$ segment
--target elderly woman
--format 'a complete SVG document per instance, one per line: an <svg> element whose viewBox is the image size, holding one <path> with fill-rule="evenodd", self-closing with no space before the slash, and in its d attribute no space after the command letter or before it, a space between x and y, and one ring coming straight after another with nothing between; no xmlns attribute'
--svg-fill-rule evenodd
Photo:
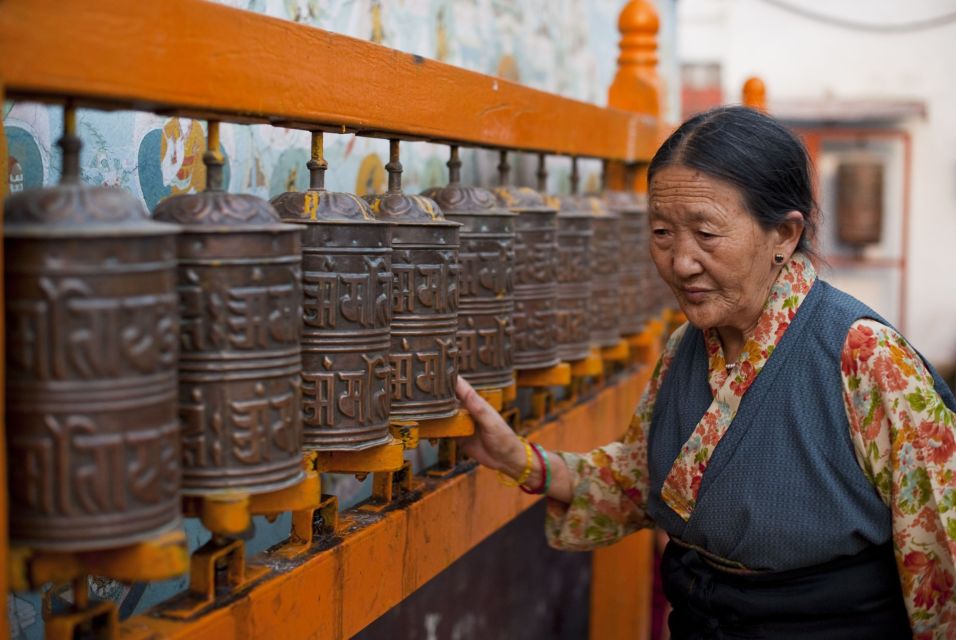
<svg viewBox="0 0 956 640"><path fill-rule="evenodd" d="M650 253L660 275L672 289L688 321L670 337L623 439L585 454L549 453L520 439L464 381L457 392L480 426L463 447L471 457L550 499L545 533L556 548L583 550L610 543L641 527L658 526L671 537L661 564L664 589L673 607L669 622L673 638L956 638L954 567L956 543L956 399L930 365L877 313L818 278L810 258L815 207L809 158L801 142L772 118L744 107L716 109L687 121L660 147L649 168Z"/></svg>

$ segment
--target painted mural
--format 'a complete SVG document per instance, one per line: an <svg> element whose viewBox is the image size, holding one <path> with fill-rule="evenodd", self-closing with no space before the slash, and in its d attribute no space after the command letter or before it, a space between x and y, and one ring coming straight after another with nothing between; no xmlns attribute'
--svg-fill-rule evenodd
<svg viewBox="0 0 956 640"><path fill-rule="evenodd" d="M603 104L615 69L618 35L615 22L624 0L215 0L238 9L254 11L356 37L578 99ZM77 127L84 144L81 159L82 179L87 183L118 186L139 197L151 211L164 197L203 190L206 172L201 160L205 145L205 123L144 113L80 110ZM221 146L227 161L224 178L228 189L269 198L285 191L307 189L309 134L275 127L222 125ZM3 120L9 152L7 183L11 192L53 184L60 178L60 155L56 142L62 131L62 110L56 107L10 102L3 105ZM326 136L327 188L363 194L385 190L388 142L345 135ZM422 143L407 143L402 146L403 180L406 191L417 192L446 181L447 147ZM8 612L13 638L35 640L42 638L42 610L57 610L69 605L60 591L14 595L9 601ZM165 583L125 585L95 578L91 583L95 597L119 601L123 617L147 608L186 586L186 578ZM496 184L497 155L487 151L463 150L463 180L487 186ZM290 529L288 517L269 523L257 517L250 553L256 552L284 538ZM368 483L335 476L326 483L346 506L368 496ZM566 192L570 163L565 159L549 160L551 192ZM517 183L533 184L535 158L510 158ZM582 162L583 186L597 187L600 165L595 161ZM208 535L195 521L186 524L191 547L202 545ZM425 446L413 454L415 464L428 464L435 453Z"/></svg>

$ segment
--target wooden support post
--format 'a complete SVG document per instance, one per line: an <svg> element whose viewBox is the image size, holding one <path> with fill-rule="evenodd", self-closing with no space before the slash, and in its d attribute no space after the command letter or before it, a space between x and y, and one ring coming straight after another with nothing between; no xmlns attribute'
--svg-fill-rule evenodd
<svg viewBox="0 0 956 640"><path fill-rule="evenodd" d="M619 44L620 52L617 71L608 93L608 106L641 114L658 123L658 143L663 140L663 128L659 125L662 111L662 89L658 69L658 42L659 20L657 12L650 0L630 0L620 14L618 24L622 37ZM646 162L639 165L632 184L625 184L624 164L612 161L608 167L608 183L612 189L636 190L640 193L646 193Z"/></svg>

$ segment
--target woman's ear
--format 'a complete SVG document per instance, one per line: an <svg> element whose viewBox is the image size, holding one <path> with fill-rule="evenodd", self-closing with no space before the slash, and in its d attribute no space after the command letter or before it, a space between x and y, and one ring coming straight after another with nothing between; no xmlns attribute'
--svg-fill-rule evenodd
<svg viewBox="0 0 956 640"><path fill-rule="evenodd" d="M784 254L787 258L795 251L804 231L805 223L803 215L798 211L794 210L787 213L785 220L777 225L776 232L775 253Z"/></svg>

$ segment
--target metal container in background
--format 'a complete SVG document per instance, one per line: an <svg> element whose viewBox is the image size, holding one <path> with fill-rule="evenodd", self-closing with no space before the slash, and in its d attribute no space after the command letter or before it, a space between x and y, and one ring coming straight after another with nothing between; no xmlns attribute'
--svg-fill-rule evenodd
<svg viewBox="0 0 956 640"><path fill-rule="evenodd" d="M877 157L860 155L840 162L837 172L837 233L839 242L856 247L860 247L881 242L883 221L884 163Z"/></svg>
<svg viewBox="0 0 956 640"><path fill-rule="evenodd" d="M556 322L558 289L557 284L557 210L548 204L543 196L530 188L507 186L510 169L507 163L506 153L502 151L502 160L499 166L501 186L494 190L499 204L516 214L515 264L514 273L515 311L513 317L514 332L512 342L514 349L514 365L516 370L527 370L551 367L559 364Z"/></svg>
<svg viewBox="0 0 956 640"><path fill-rule="evenodd" d="M63 175L59 186L22 192L9 198L5 204L4 241L6 320L6 435L10 498L10 538L14 544L52 551L81 551L123 546L142 541L177 526L180 521L180 429L176 414L176 369L179 320L176 295L175 226L153 222L137 199L118 189L80 185L79 174L80 141L75 135L75 110L67 106L65 133L59 144L63 149Z"/></svg>
<svg viewBox="0 0 956 640"><path fill-rule="evenodd" d="M459 354L459 374L476 388L491 389L508 387L513 383L512 316L514 309L513 269L514 265L515 214L499 207L493 193L485 189L462 185L460 181L461 164L457 146L451 146L448 185L427 190L422 195L436 201L447 219L461 224L459 259L461 267L459 289L459 309L457 339Z"/></svg>
<svg viewBox="0 0 956 640"><path fill-rule="evenodd" d="M649 238L646 199L633 192L617 191L605 191L606 206L620 216L620 238L621 250L619 291L620 295L620 333L626 336L640 333L644 328L649 317L650 302L649 298L650 290L646 281L653 273L654 268L649 255Z"/></svg>
<svg viewBox="0 0 956 640"><path fill-rule="evenodd" d="M229 194L222 190L222 161L218 140L218 123L209 122L209 149L203 157L207 167L207 189L200 194L174 196L159 203L154 212L155 219L180 224L184 230L178 239L178 287L182 322L179 379L183 458L183 493L206 494L225 491L264 492L290 486L301 479L301 364L299 346L302 310L300 227L282 223L272 205L252 195Z"/></svg>
<svg viewBox="0 0 956 640"><path fill-rule="evenodd" d="M391 140L390 161L386 166L389 176L389 190L384 194L366 197L375 216L392 224L392 261L393 283L390 361L391 365L391 420L426 420L454 416L458 410L455 388L458 372L458 351L457 340L459 292L459 223L446 220L440 207L430 198L402 193L398 140Z"/></svg>
<svg viewBox="0 0 956 640"><path fill-rule="evenodd" d="M327 164L323 157L322 132L313 132L313 156L308 164L312 184L306 192L290 192L279 195L272 202L283 221L302 224L302 275L304 295L303 305L302 374L303 447L316 450L356 450L388 443L390 401L389 364L392 287L390 225L376 220L366 202L355 195L327 191L324 187Z"/></svg>

